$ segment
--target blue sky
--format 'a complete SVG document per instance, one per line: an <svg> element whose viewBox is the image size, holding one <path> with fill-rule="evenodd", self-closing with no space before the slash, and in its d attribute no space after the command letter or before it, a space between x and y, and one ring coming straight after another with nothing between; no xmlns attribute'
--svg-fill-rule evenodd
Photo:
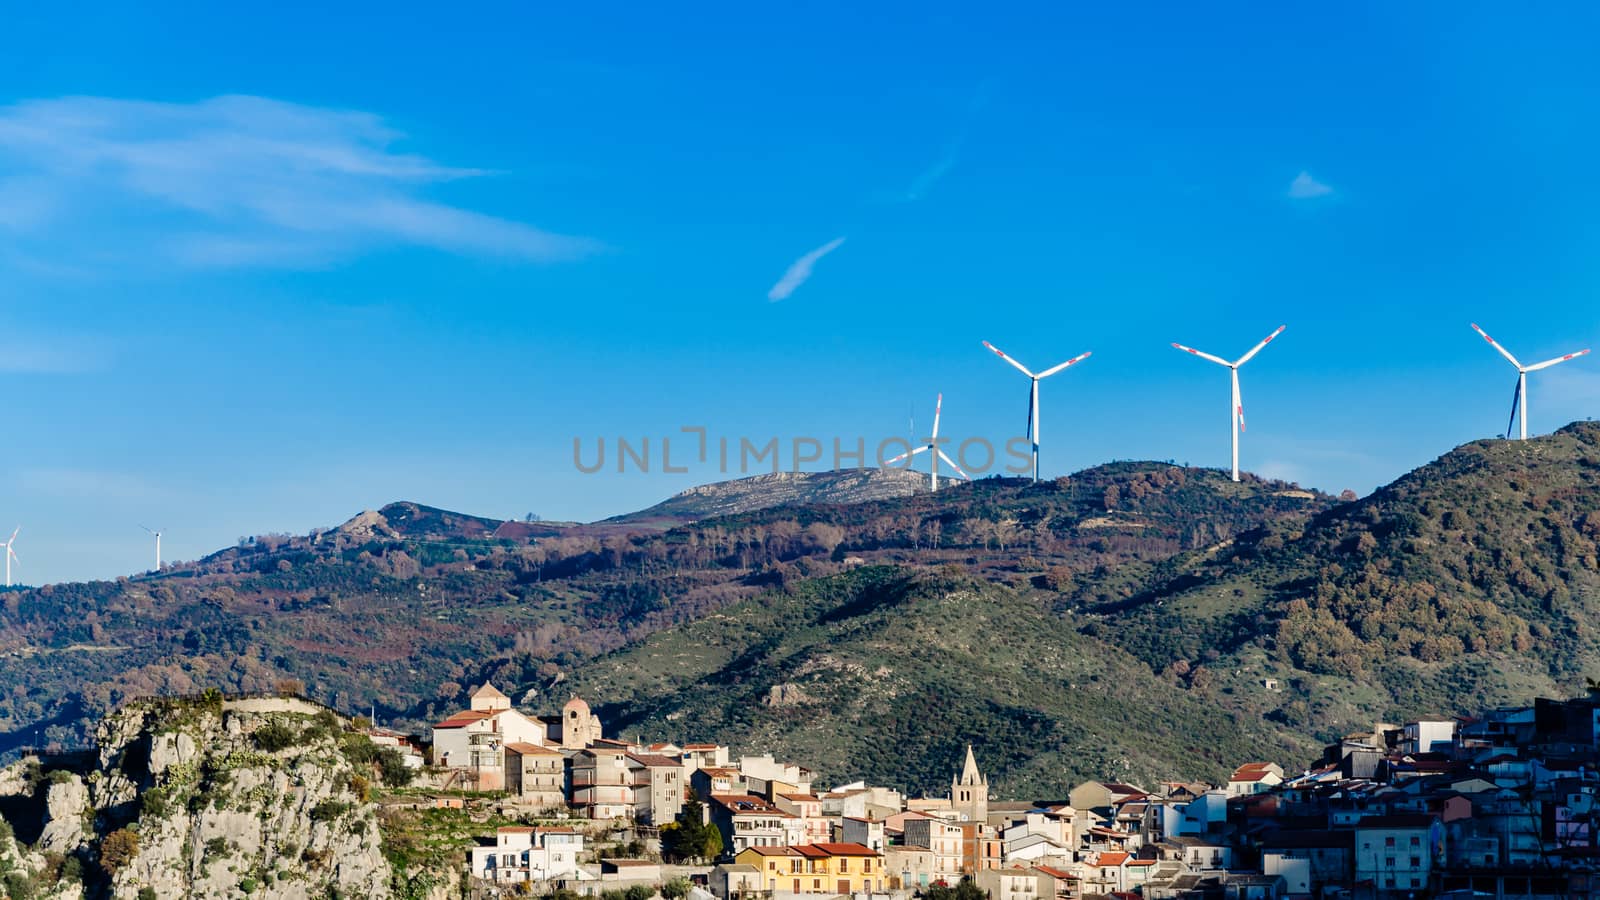
<svg viewBox="0 0 1600 900"><path fill-rule="evenodd" d="M133 573L148 564L142 523L165 529L167 556L192 559L248 533L308 530L402 497L487 515L592 519L645 506L717 472L578 475L572 439L660 437L697 424L716 436L877 440L927 426L935 392L945 393L944 434L1002 440L1023 430L1027 381L981 348L984 338L1039 370L1088 349L1093 358L1043 384L1044 472L1056 475L1111 459L1158 458L1223 467L1228 459L1226 372L1170 349L1171 340L1235 358L1280 323L1290 329L1244 369L1244 468L1330 490L1367 491L1465 441L1504 431L1515 372L1467 329L1476 320L1527 362L1600 343L1596 272L1600 67L1590 45L1600 14L1592 5L1354 4L1319 11L1270 5L980 4L476 5L468 16L395 5L280 5L252 15L213 5L11 10L0 44L0 379L6 425L0 523L21 522L19 579L35 582ZM1600 361L1594 356L1531 376L1531 428L1539 434L1600 409Z"/></svg>

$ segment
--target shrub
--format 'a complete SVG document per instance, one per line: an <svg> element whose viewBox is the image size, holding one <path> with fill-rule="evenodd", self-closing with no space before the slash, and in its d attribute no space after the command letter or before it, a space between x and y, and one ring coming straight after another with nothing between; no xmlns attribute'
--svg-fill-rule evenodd
<svg viewBox="0 0 1600 900"><path fill-rule="evenodd" d="M294 731L285 724L275 720L257 729L253 736L256 745L263 750L270 752L277 752L296 744L297 736Z"/></svg>
<svg viewBox="0 0 1600 900"><path fill-rule="evenodd" d="M659 893L666 900L680 900L688 895L690 888L690 882L685 878L680 876L667 881L660 886Z"/></svg>
<svg viewBox="0 0 1600 900"><path fill-rule="evenodd" d="M122 828L108 834L101 842L100 855L100 864L108 876L114 876L117 871L133 859L139 851L139 841L137 833L127 828Z"/></svg>
<svg viewBox="0 0 1600 900"><path fill-rule="evenodd" d="M640 884L635 884L627 888L623 893L626 900L651 900L655 895L655 890L648 886Z"/></svg>
<svg viewBox="0 0 1600 900"><path fill-rule="evenodd" d="M318 803L310 812L309 816L312 822L327 822L338 818L350 810L351 804L330 799Z"/></svg>

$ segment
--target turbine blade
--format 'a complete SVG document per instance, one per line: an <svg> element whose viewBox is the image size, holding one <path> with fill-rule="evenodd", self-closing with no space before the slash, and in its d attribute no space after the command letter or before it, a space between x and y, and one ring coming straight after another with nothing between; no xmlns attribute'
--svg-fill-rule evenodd
<svg viewBox="0 0 1600 900"><path fill-rule="evenodd" d="M915 455L930 449L931 445L923 445L884 462L882 467L887 467L903 460L906 460Z"/></svg>
<svg viewBox="0 0 1600 900"><path fill-rule="evenodd" d="M1016 368L1024 374L1031 378L1035 377L1033 373L1015 359L1010 357L998 348L986 341L983 341L983 345L1002 359Z"/></svg>
<svg viewBox="0 0 1600 900"><path fill-rule="evenodd" d="M1247 362L1256 355L1286 329L1286 325L1281 325L1242 357L1233 365L1237 366L1241 366Z"/></svg>
<svg viewBox="0 0 1600 900"><path fill-rule="evenodd" d="M1523 372L1530 372L1539 370L1553 366L1558 364L1591 353L1587 348L1582 350L1532 365L1525 368Z"/></svg>
<svg viewBox="0 0 1600 900"><path fill-rule="evenodd" d="M1523 368L1520 362L1501 345L1474 323L1470 323L1472 328L1500 354L1520 370Z"/></svg>
<svg viewBox="0 0 1600 900"><path fill-rule="evenodd" d="M1519 409L1523 380L1519 375L1514 392L1512 403L1511 411L1506 434L1506 438L1510 439L1512 430L1515 425Z"/></svg>
<svg viewBox="0 0 1600 900"><path fill-rule="evenodd" d="M1084 352L1078 356L1047 370L1036 377L1040 379L1048 377L1070 367L1075 364L1082 361L1092 355L1092 352Z"/></svg>
<svg viewBox="0 0 1600 900"><path fill-rule="evenodd" d="M20 531L20 524L14 531L10 539L12 541L14 541Z"/></svg>
<svg viewBox="0 0 1600 900"><path fill-rule="evenodd" d="M1233 364L1221 358L1174 342L1172 345L1175 348L1215 363L1231 368Z"/></svg>
<svg viewBox="0 0 1600 900"><path fill-rule="evenodd" d="M969 476L941 449L936 449L935 451L940 459L947 463L956 473L965 480L971 481Z"/></svg>
<svg viewBox="0 0 1600 900"><path fill-rule="evenodd" d="M936 439L938 435L942 406L942 392L936 397L936 409L932 432L932 438Z"/></svg>

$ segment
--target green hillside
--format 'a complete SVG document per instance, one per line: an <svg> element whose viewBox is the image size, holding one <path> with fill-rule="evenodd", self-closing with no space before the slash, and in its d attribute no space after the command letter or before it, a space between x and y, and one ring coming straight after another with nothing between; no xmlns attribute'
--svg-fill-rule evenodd
<svg viewBox="0 0 1600 900"><path fill-rule="evenodd" d="M1254 719L1236 715L1157 675L1125 652L1080 634L1051 608L1048 597L1026 595L949 570L915 572L893 567L869 567L735 605L710 618L665 631L583 668L570 689L608 701L598 710L612 728L646 737L712 740L805 762L831 783L863 778L917 791L942 791L967 742L975 744L1002 795L1058 797L1085 777L1222 777L1243 757L1295 758L1310 749Z"/></svg>

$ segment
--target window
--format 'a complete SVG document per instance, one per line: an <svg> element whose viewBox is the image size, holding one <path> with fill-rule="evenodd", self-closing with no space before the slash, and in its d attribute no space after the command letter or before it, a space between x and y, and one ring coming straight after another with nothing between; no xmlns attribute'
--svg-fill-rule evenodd
<svg viewBox="0 0 1600 900"><path fill-rule="evenodd" d="M1385 847L1392 847L1396 846L1396 839L1392 836L1385 838Z"/></svg>
<svg viewBox="0 0 1600 900"><path fill-rule="evenodd" d="M1414 847L1420 846L1420 836L1412 836L1410 839L1410 845Z"/></svg>
<svg viewBox="0 0 1600 900"><path fill-rule="evenodd" d="M1409 866L1414 869L1421 867L1421 861L1419 857L1413 856L1409 860Z"/></svg>

